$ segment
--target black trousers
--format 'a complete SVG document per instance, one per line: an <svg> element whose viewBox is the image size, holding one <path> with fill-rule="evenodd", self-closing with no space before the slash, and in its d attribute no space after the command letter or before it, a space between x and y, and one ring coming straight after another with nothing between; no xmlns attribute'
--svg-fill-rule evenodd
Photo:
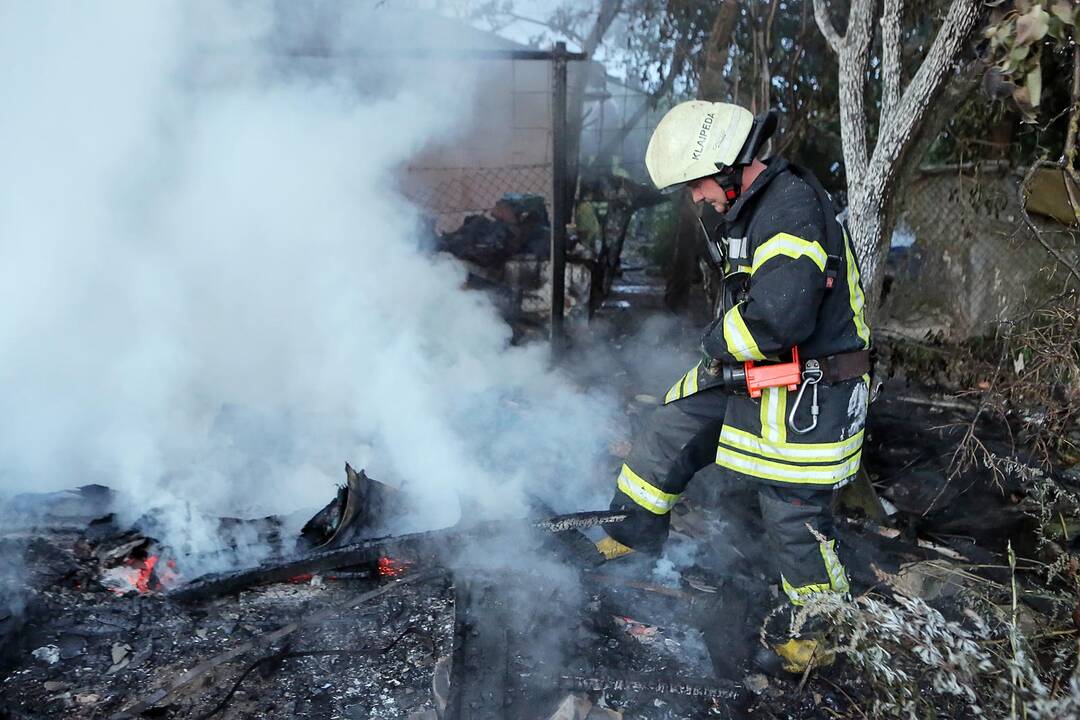
<svg viewBox="0 0 1080 720"><path fill-rule="evenodd" d="M609 526L611 536L629 547L648 552L658 552L667 538L671 505L698 471L714 463L727 400L726 391L715 387L656 408L635 440L621 473L611 508L639 510L631 521ZM846 590L846 576L841 583L836 572L844 573L833 551L831 564L827 558L832 546L824 547L807 525L826 538L832 538L833 522L831 510L832 490L813 485L779 486L761 482L758 494L759 505L773 557L788 593L795 600L790 588Z"/></svg>

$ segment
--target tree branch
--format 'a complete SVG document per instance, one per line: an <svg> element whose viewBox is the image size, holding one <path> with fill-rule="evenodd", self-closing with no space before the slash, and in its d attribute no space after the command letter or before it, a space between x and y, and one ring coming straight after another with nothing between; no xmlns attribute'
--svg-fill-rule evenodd
<svg viewBox="0 0 1080 720"><path fill-rule="evenodd" d="M688 49L685 42L680 42L676 46L668 73L666 73L661 83L635 111L631 117L625 121L616 134L600 149L599 158L607 158L621 145L623 141L645 116L649 110L654 108L659 99L669 94L677 77L681 74L685 64Z"/></svg>
<svg viewBox="0 0 1080 720"><path fill-rule="evenodd" d="M903 156L913 143L916 129L921 126L929 111L932 101L943 88L955 61L975 26L981 7L979 0L955 0L937 34L931 47L901 99L894 113L889 118L882 118L878 141L873 154L870 172L877 186L884 189L891 182Z"/></svg>
<svg viewBox="0 0 1080 720"><path fill-rule="evenodd" d="M867 124L865 101L866 69L868 65L870 47L873 37L873 22L876 0L852 0L849 11L848 23L839 58L840 115L844 149L845 171L849 188L858 192L866 177L868 166L868 153L866 136ZM853 222L858 222L861 218L853 217Z"/></svg>
<svg viewBox="0 0 1080 720"><path fill-rule="evenodd" d="M614 20L622 8L623 0L604 0L597 14L597 18L583 44L582 52L591 58Z"/></svg>
<svg viewBox="0 0 1080 720"><path fill-rule="evenodd" d="M521 15L507 10L504 14L513 21L517 21L535 25L545 28L550 31L563 34L570 39L584 46L584 41L581 36L576 33L570 28L557 28L552 25L550 21L542 20Z"/></svg>
<svg viewBox="0 0 1080 720"><path fill-rule="evenodd" d="M883 123L894 114L900 97L901 71L901 23L903 0L884 0L882 20L882 73L883 95L881 118Z"/></svg>
<svg viewBox="0 0 1080 720"><path fill-rule="evenodd" d="M1080 281L1080 270L1073 264L1059 251L1046 241L1041 231L1034 223L1027 209L1027 194L1034 174L1040 167L1050 167L1058 170L1062 170L1061 166L1055 163L1045 162L1032 164L1020 186L1020 208L1025 225L1044 249L1076 279ZM1068 188L1070 177L1062 177L1063 181Z"/></svg>
<svg viewBox="0 0 1080 720"><path fill-rule="evenodd" d="M814 12L815 20L821 32L830 47L835 53L840 54L846 38L842 38L837 31L830 17L828 7L825 0L814 0Z"/></svg>
<svg viewBox="0 0 1080 720"><path fill-rule="evenodd" d="M712 100L720 100L722 96L722 85L724 78L724 72L734 34L734 28L739 16L739 0L724 0L717 13L708 37L705 64L699 83L701 99Z"/></svg>

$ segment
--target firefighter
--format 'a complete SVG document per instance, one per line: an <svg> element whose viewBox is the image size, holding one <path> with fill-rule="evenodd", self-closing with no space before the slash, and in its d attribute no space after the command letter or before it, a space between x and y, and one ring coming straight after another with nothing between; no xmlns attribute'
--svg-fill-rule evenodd
<svg viewBox="0 0 1080 720"><path fill-rule="evenodd" d="M647 147L646 164L653 182L662 192L685 188L713 220L702 224L724 282L715 320L706 329L701 342L702 360L675 383L636 439L617 480L612 509L636 509L632 521L613 526L597 546L609 560L636 550L658 554L667 538L671 510L695 473L711 464L757 483L760 509L783 591L792 605L801 606L813 593L846 593L850 587L832 535L831 493L854 478L859 468L869 394L870 331L864 318L864 295L852 246L832 202L813 175L781 158L755 159L777 125L775 113L757 115L732 104L690 100L676 106L660 121ZM757 399L750 396L744 374L747 360L759 367L791 360L792 348L798 348L797 388L765 387ZM788 670L801 672L816 651L817 639L803 635L772 644Z"/></svg>

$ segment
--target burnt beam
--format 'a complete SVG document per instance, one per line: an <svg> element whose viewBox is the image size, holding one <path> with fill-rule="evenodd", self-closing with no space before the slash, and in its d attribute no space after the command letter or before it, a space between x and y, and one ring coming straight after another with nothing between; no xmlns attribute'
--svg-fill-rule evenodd
<svg viewBox="0 0 1080 720"><path fill-rule="evenodd" d="M286 581L299 575L376 563L381 557L412 556L431 556L436 559L440 554L465 542L479 538L492 537L509 528L523 524L541 532L557 533L622 522L631 514L626 511L590 511L556 516L538 521L502 520L485 522L467 526L456 526L425 532L368 540L329 550L317 551L295 559L265 563L255 567L232 572L208 575L196 579L170 592L169 596L180 601L192 601L239 591L257 584Z"/></svg>

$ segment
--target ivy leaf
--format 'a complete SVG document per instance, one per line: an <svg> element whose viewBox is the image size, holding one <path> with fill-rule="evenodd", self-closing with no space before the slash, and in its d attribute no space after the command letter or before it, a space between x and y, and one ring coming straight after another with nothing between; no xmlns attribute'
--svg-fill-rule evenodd
<svg viewBox="0 0 1080 720"><path fill-rule="evenodd" d="M1073 7L1070 0L1056 0L1052 6L1051 11L1055 17L1059 19L1063 23L1069 25L1073 25Z"/></svg>
<svg viewBox="0 0 1080 720"><path fill-rule="evenodd" d="M1056 16L1052 15L1049 20L1048 34L1052 37L1060 42L1065 40L1065 24Z"/></svg>
<svg viewBox="0 0 1080 720"><path fill-rule="evenodd" d="M1047 33L1049 25L1049 14L1040 6L1036 5L1028 12L1018 19L1016 25L1016 44L1030 44L1041 40Z"/></svg>
<svg viewBox="0 0 1080 720"><path fill-rule="evenodd" d="M1030 48L1024 44L1013 48L1009 55L1009 60L1014 63L1018 63L1026 58L1030 52Z"/></svg>
<svg viewBox="0 0 1080 720"><path fill-rule="evenodd" d="M1026 75L1024 88L1028 93L1030 104L1034 107L1038 107L1040 100L1042 87L1041 66L1036 64L1034 68Z"/></svg>

